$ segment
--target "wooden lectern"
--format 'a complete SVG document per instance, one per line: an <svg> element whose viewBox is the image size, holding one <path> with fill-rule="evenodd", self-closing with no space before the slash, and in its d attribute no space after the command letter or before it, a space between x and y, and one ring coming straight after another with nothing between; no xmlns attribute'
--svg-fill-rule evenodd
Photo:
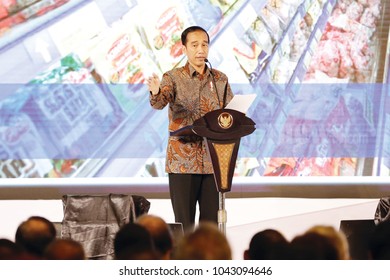
<svg viewBox="0 0 390 280"><path fill-rule="evenodd" d="M255 123L244 114L238 111L230 109L217 109L206 114L201 118L197 119L191 126L188 126L170 133L171 136L176 136L197 135L204 138L213 167L215 180L219 195L218 226L221 231L226 234L226 224L227 216L225 208L225 193L230 191L241 137L251 134L255 129Z"/></svg>

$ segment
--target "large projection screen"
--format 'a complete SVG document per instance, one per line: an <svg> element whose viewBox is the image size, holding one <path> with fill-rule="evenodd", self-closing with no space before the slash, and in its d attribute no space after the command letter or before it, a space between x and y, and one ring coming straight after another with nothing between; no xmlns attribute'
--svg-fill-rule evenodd
<svg viewBox="0 0 390 280"><path fill-rule="evenodd" d="M151 0L63 0L41 1L0 2L0 199L56 199L66 194L89 194L122 193L140 194L150 197L168 197L168 185L165 170L165 152L168 135L167 108L157 111L150 107L145 79L153 73L160 75L175 67L181 67L186 61L181 49L180 34L189 25L198 25L208 30L211 39L208 59L213 67L227 74L233 91L236 95L257 94L247 114L256 124L255 132L241 140L232 189L228 196L236 197L378 198L390 195L390 148L389 27L390 10L388 1L326 0L169 0L165 1Z"/></svg>

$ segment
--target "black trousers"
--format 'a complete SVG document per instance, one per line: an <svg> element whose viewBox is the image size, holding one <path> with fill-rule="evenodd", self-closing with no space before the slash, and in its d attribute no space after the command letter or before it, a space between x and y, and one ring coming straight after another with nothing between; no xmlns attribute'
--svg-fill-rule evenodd
<svg viewBox="0 0 390 280"><path fill-rule="evenodd" d="M199 221L211 221L217 223L219 204L219 194L217 190L213 174L177 174L169 173L169 186L171 201L176 222L182 223L185 231L193 229L195 221L197 203L199 203Z"/></svg>

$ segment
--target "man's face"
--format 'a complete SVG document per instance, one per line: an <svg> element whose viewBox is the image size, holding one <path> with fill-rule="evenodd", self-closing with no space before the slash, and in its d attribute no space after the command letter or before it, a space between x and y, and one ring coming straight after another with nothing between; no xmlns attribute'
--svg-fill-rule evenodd
<svg viewBox="0 0 390 280"><path fill-rule="evenodd" d="M208 47L209 47L207 34L205 32L198 30L200 31L195 31L187 34L187 41L185 46L183 46L183 51L187 56L189 62L196 70L203 69L205 64L205 60L208 55Z"/></svg>

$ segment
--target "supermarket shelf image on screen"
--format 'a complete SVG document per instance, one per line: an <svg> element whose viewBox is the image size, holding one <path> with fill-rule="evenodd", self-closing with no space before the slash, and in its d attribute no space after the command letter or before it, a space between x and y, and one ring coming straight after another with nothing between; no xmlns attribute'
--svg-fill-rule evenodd
<svg viewBox="0 0 390 280"><path fill-rule="evenodd" d="M163 73L186 63L180 39L181 32L188 26L200 25L210 34L210 50L208 58L213 67L227 74L234 95L256 94L246 114L256 123L256 131L241 139L234 177L301 176L390 176L390 133L389 46L389 2L384 0L361 1L357 0L183 0L152 1L122 0L107 1L99 0L42 0L38 1L0 1L0 123L0 178L165 177L165 154L169 135L167 110L152 110L146 80L154 72L161 78Z"/></svg>

